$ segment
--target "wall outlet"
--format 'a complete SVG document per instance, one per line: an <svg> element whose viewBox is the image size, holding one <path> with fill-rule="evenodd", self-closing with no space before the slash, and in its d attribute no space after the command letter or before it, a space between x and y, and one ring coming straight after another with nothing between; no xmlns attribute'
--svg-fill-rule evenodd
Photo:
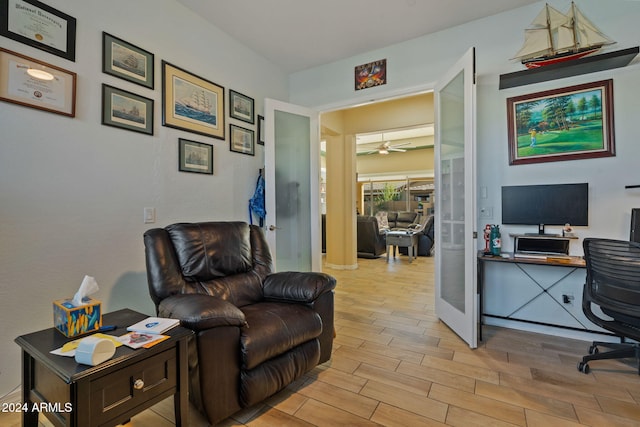
<svg viewBox="0 0 640 427"><path fill-rule="evenodd" d="M481 207L479 210L480 216L479 214L480 219L493 219L493 208L491 207Z"/></svg>

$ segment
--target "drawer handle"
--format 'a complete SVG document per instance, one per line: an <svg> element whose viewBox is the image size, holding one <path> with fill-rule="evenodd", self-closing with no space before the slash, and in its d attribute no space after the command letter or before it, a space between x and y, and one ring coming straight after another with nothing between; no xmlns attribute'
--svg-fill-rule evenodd
<svg viewBox="0 0 640 427"><path fill-rule="evenodd" d="M144 386L144 381L141 379L137 379L134 383L133 385L134 389L139 390L141 390Z"/></svg>

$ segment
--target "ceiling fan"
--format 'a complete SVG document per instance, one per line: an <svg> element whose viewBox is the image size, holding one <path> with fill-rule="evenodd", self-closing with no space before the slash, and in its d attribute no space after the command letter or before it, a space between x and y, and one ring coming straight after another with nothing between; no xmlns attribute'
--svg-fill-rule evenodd
<svg viewBox="0 0 640 427"><path fill-rule="evenodd" d="M376 153L381 154L389 154L389 152L406 152L406 149L397 148L411 144L408 142L397 144L393 144L392 145L390 141L386 141L380 145L376 149L363 153L366 154L372 154Z"/></svg>

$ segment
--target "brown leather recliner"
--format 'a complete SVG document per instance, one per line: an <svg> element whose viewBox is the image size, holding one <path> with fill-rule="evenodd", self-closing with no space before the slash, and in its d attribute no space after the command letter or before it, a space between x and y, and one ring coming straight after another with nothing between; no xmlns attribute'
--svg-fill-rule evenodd
<svg viewBox="0 0 640 427"><path fill-rule="evenodd" d="M273 272L271 256L262 229L242 222L207 222L203 223L181 223L149 230L144 235L149 290L159 316L180 319L182 325L195 331L195 339L189 343L189 380L191 400L207 417L212 425L242 409L257 403L274 394L331 356L334 328L334 298L335 278L322 273Z"/></svg>

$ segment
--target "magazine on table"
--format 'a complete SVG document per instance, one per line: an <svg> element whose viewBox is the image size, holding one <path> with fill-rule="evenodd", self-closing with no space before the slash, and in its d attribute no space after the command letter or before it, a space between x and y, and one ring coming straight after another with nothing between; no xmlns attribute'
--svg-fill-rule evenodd
<svg viewBox="0 0 640 427"><path fill-rule="evenodd" d="M179 325L180 321L177 319L164 318L156 317L149 317L128 327L127 326L127 330L133 332L138 332L150 334L162 334L168 330L174 327Z"/></svg>
<svg viewBox="0 0 640 427"><path fill-rule="evenodd" d="M127 346L134 349L141 348L148 348L156 344L169 338L169 335L153 334L137 332L130 332L122 336L118 337L118 340Z"/></svg>

